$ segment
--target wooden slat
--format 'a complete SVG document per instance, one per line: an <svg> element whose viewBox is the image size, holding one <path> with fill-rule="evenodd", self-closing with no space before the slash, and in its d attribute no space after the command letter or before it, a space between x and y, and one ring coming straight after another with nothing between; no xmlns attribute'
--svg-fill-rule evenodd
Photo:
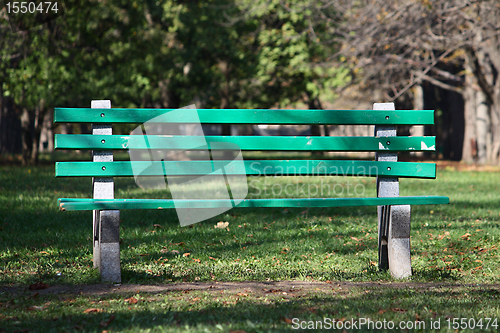
<svg viewBox="0 0 500 333"><path fill-rule="evenodd" d="M85 176L104 177L121 177L138 175L147 176L203 175L211 173L216 169L224 168L226 174L232 175L237 174L245 174L254 176L267 175L319 175L342 176L364 176L371 177L375 176L394 177L435 178L436 174L436 167L434 163L391 162L335 160L244 160L245 171L235 161L170 161L162 162L126 161L104 162L56 162L56 177L76 176L81 177Z"/></svg>
<svg viewBox="0 0 500 333"><path fill-rule="evenodd" d="M435 137L428 136L424 137L399 137L389 138L367 137L299 136L168 136L149 135L141 136L116 135L110 136L99 135L58 134L55 137L55 149L82 149L105 150L136 149L194 150L218 149L227 148L222 145L211 145L211 143L217 143L221 142L235 144L240 150L255 150L304 151L435 151Z"/></svg>
<svg viewBox="0 0 500 333"><path fill-rule="evenodd" d="M341 207L364 206L393 205L415 205L438 204L449 204L449 198L441 196L412 196L409 197L367 198L303 198L257 199L246 199L239 203L237 207L245 208L256 207ZM232 200L175 200L175 206L173 199L112 199L108 200L104 199L82 199L60 198L58 202L60 210L74 211L75 210L111 210L134 209L161 209L184 208L232 208Z"/></svg>
<svg viewBox="0 0 500 333"><path fill-rule="evenodd" d="M135 123L158 122L180 123L233 124L323 124L370 125L429 125L434 124L434 110L406 110L388 111L366 110L299 110L227 109L197 109L199 119L192 117L191 112L175 112L175 116L159 117L173 111L178 111L178 109L118 109L62 108L55 108L54 123L61 123L67 122L74 123Z"/></svg>

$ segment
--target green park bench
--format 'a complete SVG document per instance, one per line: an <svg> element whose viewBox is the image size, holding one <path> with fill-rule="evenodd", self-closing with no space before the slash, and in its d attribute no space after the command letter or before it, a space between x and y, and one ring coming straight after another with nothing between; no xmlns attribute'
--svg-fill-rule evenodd
<svg viewBox="0 0 500 333"><path fill-rule="evenodd" d="M361 152L376 152L375 160L327 160L318 155L312 160L277 160L242 161L244 168L233 168L233 173L245 175L320 175L377 177L377 197L357 197L240 199L235 207L333 207L378 206L378 229L379 267L390 271L395 278L411 276L410 245L410 205L449 204L449 198L441 196L399 196L399 178L436 178L436 165L431 163L403 162L398 161L398 151L435 151L435 136L416 137L396 136L396 125L434 125L434 110L394 110L394 103L376 103L373 110L286 110L204 109L196 110L197 117L188 117L189 112L175 113L176 117L170 117L169 122L181 124L198 122L202 124L270 124L293 125L375 125L375 136L209 136L153 135L133 136L128 133L120 135L112 134L112 124L122 123L143 124L180 110L162 109L111 109L111 101L92 101L91 108L55 108L54 123L92 123L92 134L57 134L55 138L55 148L65 150L92 150L92 161L56 162L56 177L93 177L93 198L58 198L58 205L61 211L93 210L93 241L94 267L99 267L102 281L121 282L119 235L119 210L126 209L222 208L227 210L236 205L229 200L204 198L198 199L137 199L115 198L113 177L134 177L134 167L145 162L137 161L113 161L113 150L150 149L185 150L196 146L196 140L205 141L214 148L220 142L236 145L240 150L261 151ZM191 166L199 161L162 161L154 161L161 167L149 169L149 175L163 177L170 173L192 175L197 173ZM142 141L131 138L143 137Z"/></svg>

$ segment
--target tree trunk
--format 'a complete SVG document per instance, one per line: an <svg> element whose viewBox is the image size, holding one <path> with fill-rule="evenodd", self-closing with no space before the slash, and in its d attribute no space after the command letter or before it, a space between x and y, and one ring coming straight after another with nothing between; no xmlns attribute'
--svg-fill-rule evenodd
<svg viewBox="0 0 500 333"><path fill-rule="evenodd" d="M3 91L1 85L0 87L0 153L1 155L4 150L4 149L3 145L5 144L2 139L3 139L1 134L4 130L2 127L2 123L4 111L4 106L3 99L4 99L3 95Z"/></svg>
<svg viewBox="0 0 500 333"><path fill-rule="evenodd" d="M43 99L37 107L36 106L35 113L33 131L34 131L32 139L32 144L30 160L30 165L38 165L39 157L39 149L42 125L45 114L44 102Z"/></svg>
<svg viewBox="0 0 500 333"><path fill-rule="evenodd" d="M32 144L31 121L29 111L25 108L23 108L21 118L22 140L22 165L29 165L30 160Z"/></svg>
<svg viewBox="0 0 500 333"><path fill-rule="evenodd" d="M495 93L494 100L494 104L491 110L491 150L489 156L489 158L492 163L499 164L500 162L500 83L497 77L497 80L494 91Z"/></svg>
<svg viewBox="0 0 500 333"><path fill-rule="evenodd" d="M490 147L490 143L491 137L489 129L490 129L490 106L488 102L487 97L483 91L480 90L476 92L476 122L477 144L477 162L480 164L484 164L488 162L488 152Z"/></svg>
<svg viewBox="0 0 500 333"><path fill-rule="evenodd" d="M474 86L474 78L472 74L466 74L465 79L464 91L463 95L464 101L464 138L462 154L462 162L469 164L474 163L477 157L476 130L476 113L475 109L476 103L475 99L476 93ZM466 72L471 73L468 65L466 65Z"/></svg>
<svg viewBox="0 0 500 333"><path fill-rule="evenodd" d="M44 119L44 124L43 129L45 129L46 137L48 143L47 146L46 151L52 153L54 150L54 139L53 124L54 110L52 107L49 112L46 112Z"/></svg>
<svg viewBox="0 0 500 333"><path fill-rule="evenodd" d="M424 110L424 92L423 88L421 84L417 84L413 89L413 104L414 110ZM424 136L424 126L422 125L414 125L410 130L411 135L414 136ZM423 152L411 152L413 153L415 157L419 157L420 158L424 156Z"/></svg>
<svg viewBox="0 0 500 333"><path fill-rule="evenodd" d="M231 66L225 61L220 60L218 64L219 68L221 71L225 79L219 90L219 94L221 99L220 109L230 109L230 78ZM227 136L231 135L231 124L221 124L221 134Z"/></svg>
<svg viewBox="0 0 500 333"><path fill-rule="evenodd" d="M311 125L310 127L310 131L312 136L324 136L329 135L329 130L327 126L328 125ZM309 96L308 105L309 109L322 109L322 106L320 101L318 97L312 98ZM324 152L320 151L313 151L312 154L315 155L324 155Z"/></svg>
<svg viewBox="0 0 500 333"><path fill-rule="evenodd" d="M467 55L471 66L475 75L477 82L481 89L476 94L476 126L478 153L478 163L482 164L490 162L497 162L500 149L500 134L498 128L500 124L499 114L500 110L500 88L498 80L498 67L499 63L497 58L500 54L497 47L492 47L488 44L492 40L484 40L481 31L477 31L475 42L484 47L475 49L469 48ZM488 56L484 51L488 51Z"/></svg>

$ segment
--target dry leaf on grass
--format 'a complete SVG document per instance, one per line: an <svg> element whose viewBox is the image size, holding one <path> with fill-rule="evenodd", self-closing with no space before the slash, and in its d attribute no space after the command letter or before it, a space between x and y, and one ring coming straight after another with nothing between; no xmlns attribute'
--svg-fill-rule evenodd
<svg viewBox="0 0 500 333"><path fill-rule="evenodd" d="M103 311L102 309L94 308L90 308L85 310L84 309L84 313L98 313Z"/></svg>
<svg viewBox="0 0 500 333"><path fill-rule="evenodd" d="M42 282L38 282L29 286L29 290L37 290L46 289L50 287L51 286Z"/></svg>
<svg viewBox="0 0 500 333"><path fill-rule="evenodd" d="M391 310L394 312L398 312L403 313L407 312L407 310L400 308L392 308Z"/></svg>
<svg viewBox="0 0 500 333"><path fill-rule="evenodd" d="M139 301L136 298L132 297L125 299L125 302L128 302L130 304L135 304Z"/></svg>
<svg viewBox="0 0 500 333"><path fill-rule="evenodd" d="M101 327L106 327L116 318L115 315L110 315L112 316L108 319L110 320L105 321L101 321L100 324Z"/></svg>
<svg viewBox="0 0 500 333"><path fill-rule="evenodd" d="M28 307L28 310L31 311L38 311L43 310L43 307L41 306L32 306Z"/></svg>
<svg viewBox="0 0 500 333"><path fill-rule="evenodd" d="M469 237L472 235L469 233L467 233L461 236L461 238L465 240L469 240Z"/></svg>
<svg viewBox="0 0 500 333"><path fill-rule="evenodd" d="M214 226L214 228L218 228L223 229L227 227L228 227L229 223L230 222L225 222L221 221L217 223L218 224Z"/></svg>

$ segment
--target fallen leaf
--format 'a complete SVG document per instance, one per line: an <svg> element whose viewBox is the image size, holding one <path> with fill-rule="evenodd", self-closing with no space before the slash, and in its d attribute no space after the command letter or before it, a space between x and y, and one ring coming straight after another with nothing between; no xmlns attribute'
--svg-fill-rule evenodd
<svg viewBox="0 0 500 333"><path fill-rule="evenodd" d="M279 289L274 289L272 288L267 291L264 292L268 293L280 293L284 291Z"/></svg>
<svg viewBox="0 0 500 333"><path fill-rule="evenodd" d="M135 304L139 301L136 298L132 297L125 299L125 302L128 302L130 304Z"/></svg>
<svg viewBox="0 0 500 333"><path fill-rule="evenodd" d="M84 309L84 313L98 313L103 311L102 309L94 308L89 308L85 310Z"/></svg>
<svg viewBox="0 0 500 333"><path fill-rule="evenodd" d="M463 235L462 234L461 238L467 240L469 240L469 237L472 235L469 233L467 233Z"/></svg>
<svg viewBox="0 0 500 333"><path fill-rule="evenodd" d="M282 319L285 323L290 324L292 323L292 320L288 318L284 317Z"/></svg>
<svg viewBox="0 0 500 333"><path fill-rule="evenodd" d="M163 227L159 224L154 224L153 226L156 227L161 228Z"/></svg>
<svg viewBox="0 0 500 333"><path fill-rule="evenodd" d="M171 253L174 254L179 254L179 251L175 250L172 250Z"/></svg>
<svg viewBox="0 0 500 333"><path fill-rule="evenodd" d="M400 308L392 308L391 310L394 312L398 312L403 313L407 312L407 310Z"/></svg>
<svg viewBox="0 0 500 333"><path fill-rule="evenodd" d="M246 293L240 292L235 295L240 296L246 297L249 295Z"/></svg>
<svg viewBox="0 0 500 333"><path fill-rule="evenodd" d="M115 315L110 315L112 316L108 319L110 320L105 321L101 321L100 324L101 327L106 327L116 318Z"/></svg>
<svg viewBox="0 0 500 333"><path fill-rule="evenodd" d="M218 224L214 226L214 228L218 228L223 229L227 227L228 227L229 223L230 222L225 222L221 221L217 223Z"/></svg>
<svg viewBox="0 0 500 333"><path fill-rule="evenodd" d="M229 333L246 333L246 331L240 330L230 330Z"/></svg>
<svg viewBox="0 0 500 333"><path fill-rule="evenodd" d="M50 287L51 286L42 282L38 282L29 286L29 290L39 290L46 289Z"/></svg>
<svg viewBox="0 0 500 333"><path fill-rule="evenodd" d="M187 257L191 254L189 253L184 253L183 256L185 257Z"/></svg>
<svg viewBox="0 0 500 333"><path fill-rule="evenodd" d="M382 309L378 311L378 314L381 315L387 311L386 309Z"/></svg>
<svg viewBox="0 0 500 333"><path fill-rule="evenodd" d="M41 306L32 306L28 307L28 310L33 311L38 311L43 310L43 307Z"/></svg>
<svg viewBox="0 0 500 333"><path fill-rule="evenodd" d="M50 254L48 252L44 251L40 251L41 254Z"/></svg>
<svg viewBox="0 0 500 333"><path fill-rule="evenodd" d="M202 261L200 259L195 258L192 260L199 263Z"/></svg>

